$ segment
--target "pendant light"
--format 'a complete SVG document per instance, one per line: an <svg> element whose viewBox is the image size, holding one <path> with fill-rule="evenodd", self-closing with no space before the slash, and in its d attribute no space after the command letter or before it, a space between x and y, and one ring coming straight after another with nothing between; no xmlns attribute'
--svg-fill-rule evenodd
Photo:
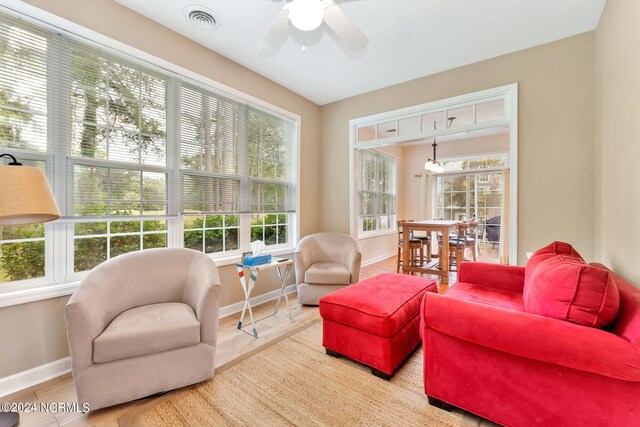
<svg viewBox="0 0 640 427"><path fill-rule="evenodd" d="M444 171L444 167L442 163L437 161L437 153L436 155L437 145L435 137L432 144L433 150L433 159L429 158L425 163L424 170L434 173L441 173Z"/></svg>
<svg viewBox="0 0 640 427"><path fill-rule="evenodd" d="M435 136L432 144L433 150L433 159L429 158L426 160L424 168L425 170L434 173L442 173L444 170L444 165L442 162L438 162L436 154L437 146L436 139ZM452 116L447 118L447 128L450 128L456 118L456 117ZM433 124L434 131L437 131L437 121L434 121Z"/></svg>

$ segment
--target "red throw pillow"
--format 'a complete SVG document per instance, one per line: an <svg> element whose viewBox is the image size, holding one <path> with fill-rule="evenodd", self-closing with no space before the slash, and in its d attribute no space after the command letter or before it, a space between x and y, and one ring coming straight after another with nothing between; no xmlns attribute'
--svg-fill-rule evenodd
<svg viewBox="0 0 640 427"><path fill-rule="evenodd" d="M555 242L536 252L529 260L526 266L523 297L526 310L531 313L564 320L583 325L601 328L610 324L616 319L619 308L619 295L618 290L608 271L587 264L569 243Z"/></svg>

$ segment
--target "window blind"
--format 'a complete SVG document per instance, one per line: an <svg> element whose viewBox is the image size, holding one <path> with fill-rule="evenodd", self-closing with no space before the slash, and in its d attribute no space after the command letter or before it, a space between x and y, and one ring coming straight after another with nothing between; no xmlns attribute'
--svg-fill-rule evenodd
<svg viewBox="0 0 640 427"><path fill-rule="evenodd" d="M196 86L182 84L180 100L180 147L182 214L241 213L285 213L295 211L295 193L291 157L293 149L291 123L283 119L235 102Z"/></svg>
<svg viewBox="0 0 640 427"><path fill-rule="evenodd" d="M47 106L48 99L47 88L47 54L51 38L49 33L27 24L16 18L2 15L0 21L0 147L12 148L32 152L47 153L47 131L48 127Z"/></svg>
<svg viewBox="0 0 640 427"><path fill-rule="evenodd" d="M248 154L247 152L249 182L250 182L246 198L249 202L248 210L252 213L260 213L293 212L295 208L295 189L293 183L292 153L291 125L285 121L262 111L249 108L247 120Z"/></svg>
<svg viewBox="0 0 640 427"><path fill-rule="evenodd" d="M233 213L238 211L239 199L239 138L238 125L240 118L240 106L233 102L211 92L191 85L183 85L181 89L180 102L180 154L182 197L182 213Z"/></svg>
<svg viewBox="0 0 640 427"><path fill-rule="evenodd" d="M178 214L247 213L286 213L295 211L294 122L250 105L226 97L199 84L152 66L147 66L128 57L0 13L0 147L11 148L20 158L44 160L60 208L66 221L77 221L99 218L174 216Z"/></svg>
<svg viewBox="0 0 640 427"><path fill-rule="evenodd" d="M57 75L56 83L61 86L60 92L66 94L60 100L67 105L68 114L60 120L63 126L58 136L62 141L64 133L70 129L70 138L66 139L67 168L73 171L73 190L68 198L66 215L72 217L103 216L165 216L174 212L168 207L167 180L167 101L168 79L149 70L77 42L65 40L60 48L68 60L67 64L61 63L54 71Z"/></svg>

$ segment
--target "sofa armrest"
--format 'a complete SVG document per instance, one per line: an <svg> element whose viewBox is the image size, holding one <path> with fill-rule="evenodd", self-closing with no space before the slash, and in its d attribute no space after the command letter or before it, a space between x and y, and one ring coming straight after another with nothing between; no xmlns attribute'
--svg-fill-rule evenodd
<svg viewBox="0 0 640 427"><path fill-rule="evenodd" d="M463 262L460 266L458 277L458 282L470 283L517 293L523 293L525 271L525 267L478 262Z"/></svg>
<svg viewBox="0 0 640 427"><path fill-rule="evenodd" d="M216 346L219 321L219 312L221 289L221 285L217 267L214 261L207 256L197 256L192 259L187 273L183 298L183 302L192 307L201 326L201 342L214 346Z"/></svg>
<svg viewBox="0 0 640 427"><path fill-rule="evenodd" d="M421 334L427 339L430 329L453 337L521 357L600 375L620 380L640 382L640 347L633 344L609 332L556 319L496 307L480 303L462 300L442 295L427 293L422 308L423 323Z"/></svg>

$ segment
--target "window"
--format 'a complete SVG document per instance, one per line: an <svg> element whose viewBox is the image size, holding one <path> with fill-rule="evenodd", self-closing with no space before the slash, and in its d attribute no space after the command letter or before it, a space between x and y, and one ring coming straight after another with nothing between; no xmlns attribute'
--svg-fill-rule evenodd
<svg viewBox="0 0 640 427"><path fill-rule="evenodd" d="M295 158L296 123L288 118L223 95L215 89L103 47L0 13L0 151L13 153L23 163L45 170L64 219L50 224L0 228L0 283L35 285L70 281L108 259L131 251L163 247L185 247L220 256L240 254L256 238L274 248L295 243L293 223L296 215Z"/></svg>
<svg viewBox="0 0 640 427"><path fill-rule="evenodd" d="M181 147L180 164L182 199L182 212L184 216L184 246L208 252L220 252L239 251L241 247L247 248L250 241L261 240L268 246L282 246L293 241L291 235L290 218L295 209L295 192L292 157L293 153L291 123L282 119L248 106L242 105L195 85L182 87L181 98ZM249 234L241 231L250 227Z"/></svg>
<svg viewBox="0 0 640 427"><path fill-rule="evenodd" d="M459 171L462 173L453 173L437 176L435 181L436 209L435 217L450 220L460 220L473 218L484 220L501 216L503 177L502 170L507 162L507 154L500 154L491 156L449 161L445 162L444 166L445 172L455 172Z"/></svg>
<svg viewBox="0 0 640 427"><path fill-rule="evenodd" d="M454 173L436 176L435 183L435 213L434 218L441 218L447 220L466 220L473 219L478 222L477 236L479 246L483 259L497 261L499 254L500 233L503 193L503 172L499 171Z"/></svg>
<svg viewBox="0 0 640 427"><path fill-rule="evenodd" d="M79 222L74 224L74 243L73 272L79 272L88 271L108 259L129 252L144 249L167 247L167 232L166 221L156 220L141 221L136 221Z"/></svg>
<svg viewBox="0 0 640 427"><path fill-rule="evenodd" d="M395 229L396 202L395 198L396 190L396 159L371 149L360 150L359 187L359 205L360 209L359 222L359 233L375 232Z"/></svg>
<svg viewBox="0 0 640 427"><path fill-rule="evenodd" d="M288 214L257 214L252 216L251 221L251 241L262 240L267 245L280 245L288 243L289 216Z"/></svg>
<svg viewBox="0 0 640 427"><path fill-rule="evenodd" d="M208 253L224 252L235 251L239 249L239 228L238 215L206 215L202 216L184 216L184 247Z"/></svg>
<svg viewBox="0 0 640 427"><path fill-rule="evenodd" d="M477 157L468 159L456 160L452 160L444 162L444 171L447 172L455 171L474 170L482 169L503 168L507 165L507 154L500 154L498 155L483 157Z"/></svg>
<svg viewBox="0 0 640 427"><path fill-rule="evenodd" d="M31 279L43 278L45 275L45 262L44 227L41 223L32 225L18 226L0 226L0 283L7 282Z"/></svg>
<svg viewBox="0 0 640 427"><path fill-rule="evenodd" d="M503 172L490 172L486 173L455 174L436 177L436 218L442 218L446 220L464 220L472 218L483 220L500 217L501 211L503 187Z"/></svg>

